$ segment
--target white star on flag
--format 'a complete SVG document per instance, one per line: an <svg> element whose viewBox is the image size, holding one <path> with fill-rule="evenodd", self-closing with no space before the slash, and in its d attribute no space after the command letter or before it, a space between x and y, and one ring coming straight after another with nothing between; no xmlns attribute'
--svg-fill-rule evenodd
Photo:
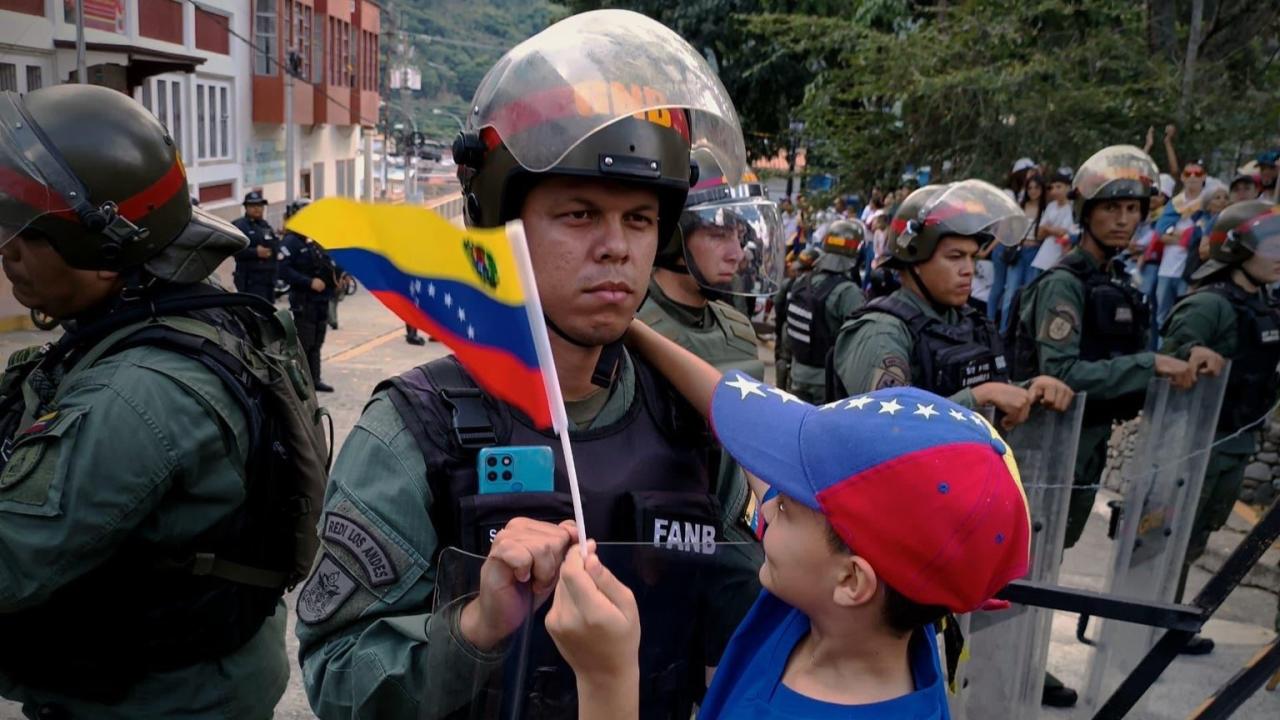
<svg viewBox="0 0 1280 720"><path fill-rule="evenodd" d="M742 393L740 399L744 400L750 394L755 394L763 397L767 397L765 393L759 390L761 383L753 382L748 379L744 376L739 376L735 381L727 382L726 385L737 389Z"/></svg>
<svg viewBox="0 0 1280 720"><path fill-rule="evenodd" d="M468 325L467 330L467 335L469 340L474 340L475 336L475 331L474 326Z"/></svg>
<svg viewBox="0 0 1280 720"><path fill-rule="evenodd" d="M950 416L955 419L963 422L969 420L963 413L958 411L954 409L948 411Z"/></svg>
<svg viewBox="0 0 1280 720"><path fill-rule="evenodd" d="M444 304L448 307L452 307L453 300L452 299L451 294L446 292L444 298Z"/></svg>
<svg viewBox="0 0 1280 720"><path fill-rule="evenodd" d="M466 314L463 308L459 307L458 312L458 318L460 322L466 322Z"/></svg>
<svg viewBox="0 0 1280 720"><path fill-rule="evenodd" d="M899 405L895 399L891 398L889 402L880 401L880 409L878 414L883 414L887 413L893 415L899 410L903 409L903 406Z"/></svg>
<svg viewBox="0 0 1280 720"><path fill-rule="evenodd" d="M869 397L863 396L854 399L850 399L846 405L846 409L862 409L873 400Z"/></svg>
<svg viewBox="0 0 1280 720"><path fill-rule="evenodd" d="M771 387L768 391L782 398L784 405L789 402L794 402L798 403L801 402L799 398L788 392L780 389Z"/></svg>
<svg viewBox="0 0 1280 720"><path fill-rule="evenodd" d="M917 409L912 415L921 415L926 419L930 419L934 415L940 414L934 409L934 404L924 405L917 403Z"/></svg>
<svg viewBox="0 0 1280 720"><path fill-rule="evenodd" d="M436 288L434 283L428 283L427 290L429 297L434 298L436 294Z"/></svg>

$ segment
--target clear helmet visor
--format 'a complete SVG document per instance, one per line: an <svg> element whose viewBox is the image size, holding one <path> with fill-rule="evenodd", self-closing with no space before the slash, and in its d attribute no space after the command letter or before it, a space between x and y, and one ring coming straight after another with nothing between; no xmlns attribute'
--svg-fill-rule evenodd
<svg viewBox="0 0 1280 720"><path fill-rule="evenodd" d="M1149 155L1138 148L1130 145L1114 145L1093 154L1080 168L1073 181L1073 190L1077 198L1086 201L1108 197L1108 188L1123 188L1126 196L1133 195L1132 188L1141 188L1146 194L1158 182L1159 172Z"/></svg>
<svg viewBox="0 0 1280 720"><path fill-rule="evenodd" d="M691 274L702 288L726 294L753 297L764 297L776 294L784 277L785 261L785 247L782 222L776 204L762 197L745 200L730 201L688 208L683 212L679 226L685 260Z"/></svg>
<svg viewBox="0 0 1280 720"><path fill-rule="evenodd" d="M48 177L50 167L60 168L32 127L21 107L22 99L16 92L0 92L0 248L39 218L53 212L69 212L68 206L59 192L53 189L53 179Z"/></svg>
<svg viewBox="0 0 1280 720"><path fill-rule="evenodd" d="M743 175L746 154L738 117L727 91L701 55L676 33L644 15L624 10L599 10L572 16L535 35L507 52L480 82L467 123L467 130L494 129L517 162L532 173L550 170L583 141L607 125L629 116L683 131L686 123L692 145L705 144L713 151L728 182L737 183Z"/></svg>
<svg viewBox="0 0 1280 720"><path fill-rule="evenodd" d="M998 242L1007 246L1016 245L1024 239L1030 223L1023 210L1003 191L987 182L979 180L964 180L950 185L928 204L923 213L925 227L936 225L944 228L944 234L971 236L990 235Z"/></svg>

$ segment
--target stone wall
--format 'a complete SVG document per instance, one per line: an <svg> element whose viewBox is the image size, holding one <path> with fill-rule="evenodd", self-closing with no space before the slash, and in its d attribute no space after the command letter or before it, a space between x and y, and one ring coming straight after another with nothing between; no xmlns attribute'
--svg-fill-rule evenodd
<svg viewBox="0 0 1280 720"><path fill-rule="evenodd" d="M1280 492L1280 415L1274 414L1267 422L1261 438L1260 450L1250 461L1245 470L1240 499L1253 505L1269 506ZM1108 459L1102 485L1117 492L1124 492L1121 469L1124 460L1132 455L1138 419L1115 426L1108 447Z"/></svg>

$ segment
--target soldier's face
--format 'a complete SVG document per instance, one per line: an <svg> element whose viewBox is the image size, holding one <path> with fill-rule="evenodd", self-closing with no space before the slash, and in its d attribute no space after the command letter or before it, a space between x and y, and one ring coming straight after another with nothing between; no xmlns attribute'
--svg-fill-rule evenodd
<svg viewBox="0 0 1280 720"><path fill-rule="evenodd" d="M929 260L916 266L918 275L935 301L950 307L960 307L967 302L971 292L977 254L980 248L979 242L973 238L952 235L943 237Z"/></svg>
<svg viewBox="0 0 1280 720"><path fill-rule="evenodd" d="M0 249L4 273L11 283L14 297L22 305L59 319L75 317L101 303L118 291L120 286L118 274L113 272L80 270L67 265L49 242L34 233L17 235Z"/></svg>
<svg viewBox="0 0 1280 720"><path fill-rule="evenodd" d="M733 279L739 266L745 257L737 228L721 226L703 226L691 232L686 244L690 257L705 280L714 285L722 285L730 283Z"/></svg>
<svg viewBox="0 0 1280 720"><path fill-rule="evenodd" d="M620 339L643 299L658 245L658 193L623 183L564 177L550 177L538 183L528 194L521 213L543 310L554 323L577 341L589 345L604 345Z"/></svg>
<svg viewBox="0 0 1280 720"><path fill-rule="evenodd" d="M1141 206L1139 200L1129 199L1101 201L1092 208L1089 215L1089 231L1096 240L1109 247L1124 247L1128 245L1141 219Z"/></svg>
<svg viewBox="0 0 1280 720"><path fill-rule="evenodd" d="M1267 284L1280 281L1280 238L1270 238L1255 250L1253 255L1242 264L1242 269L1255 279Z"/></svg>

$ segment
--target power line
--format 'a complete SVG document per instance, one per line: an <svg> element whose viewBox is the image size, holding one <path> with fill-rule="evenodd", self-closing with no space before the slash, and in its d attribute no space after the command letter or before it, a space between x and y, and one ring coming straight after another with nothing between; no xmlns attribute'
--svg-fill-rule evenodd
<svg viewBox="0 0 1280 720"><path fill-rule="evenodd" d="M402 34L427 40L429 42L481 49L487 49L505 52L511 46L506 46L481 42L460 40L424 33L411 33L406 31Z"/></svg>

